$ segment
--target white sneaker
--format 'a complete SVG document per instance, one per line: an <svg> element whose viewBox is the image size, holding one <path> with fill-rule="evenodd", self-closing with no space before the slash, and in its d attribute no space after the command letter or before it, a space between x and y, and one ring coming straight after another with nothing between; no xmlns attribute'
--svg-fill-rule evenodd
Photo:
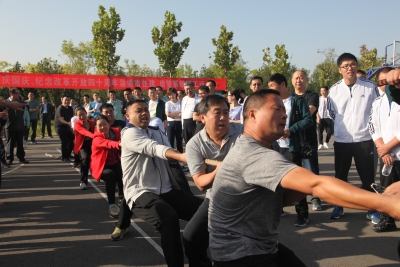
<svg viewBox="0 0 400 267"><path fill-rule="evenodd" d="M324 148L324 146L322 144L318 146L318 150L323 150Z"/></svg>
<svg viewBox="0 0 400 267"><path fill-rule="evenodd" d="M325 142L323 145L324 148L327 149L331 149L331 146L327 143Z"/></svg>
<svg viewBox="0 0 400 267"><path fill-rule="evenodd" d="M23 147L26 148L27 146L27 141L25 140L23 140Z"/></svg>
<svg viewBox="0 0 400 267"><path fill-rule="evenodd" d="M84 183L80 183L80 189L82 190L86 190L87 189L87 185Z"/></svg>

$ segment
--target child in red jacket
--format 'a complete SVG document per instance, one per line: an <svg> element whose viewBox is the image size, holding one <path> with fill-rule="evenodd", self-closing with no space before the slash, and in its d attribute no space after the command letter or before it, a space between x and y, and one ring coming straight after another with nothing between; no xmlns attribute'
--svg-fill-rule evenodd
<svg viewBox="0 0 400 267"><path fill-rule="evenodd" d="M115 184L118 182L119 193L120 199L123 195L122 176L122 172L120 158L120 132L118 128L111 128L107 117L101 114L97 116L95 123L96 130L94 136L92 144L92 152L90 169L93 177L98 181L102 180L106 182L106 189L109 205L109 213L111 218L118 218L119 214L119 209L115 202Z"/></svg>

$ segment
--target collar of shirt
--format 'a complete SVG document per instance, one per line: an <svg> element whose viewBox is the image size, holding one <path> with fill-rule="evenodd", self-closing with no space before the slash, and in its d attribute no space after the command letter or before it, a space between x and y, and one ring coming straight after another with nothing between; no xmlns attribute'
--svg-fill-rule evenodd
<svg viewBox="0 0 400 267"><path fill-rule="evenodd" d="M220 149L221 148L227 143L232 135L236 134L237 130L232 123L231 125L230 123L228 132L223 138ZM204 127L200 132L199 134L201 135L202 139L209 143L215 144L208 136L206 131L206 127Z"/></svg>

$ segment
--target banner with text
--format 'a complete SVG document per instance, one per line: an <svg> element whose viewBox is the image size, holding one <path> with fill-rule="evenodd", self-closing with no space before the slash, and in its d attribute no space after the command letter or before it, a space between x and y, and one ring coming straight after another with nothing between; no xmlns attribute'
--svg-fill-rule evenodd
<svg viewBox="0 0 400 267"><path fill-rule="evenodd" d="M173 87L178 90L183 90L185 81L192 81L195 85L196 91L200 85L205 85L207 81L211 79L217 83L216 90L226 90L226 78L177 78L155 77L125 76L88 75L54 74L42 74L20 73L0 73L0 87L40 88L59 89L85 89L83 90L102 89L123 90L128 87L132 89L139 86L142 90L146 90L150 87L160 86L165 90L171 87Z"/></svg>

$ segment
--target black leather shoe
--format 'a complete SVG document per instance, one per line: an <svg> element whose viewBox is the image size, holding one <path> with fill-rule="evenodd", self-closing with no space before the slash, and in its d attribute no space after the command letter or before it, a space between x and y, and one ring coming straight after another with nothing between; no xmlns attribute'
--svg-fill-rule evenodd
<svg viewBox="0 0 400 267"><path fill-rule="evenodd" d="M20 160L19 163L23 164L21 163L26 164L30 163L29 162L28 160L24 159L25 160Z"/></svg>

